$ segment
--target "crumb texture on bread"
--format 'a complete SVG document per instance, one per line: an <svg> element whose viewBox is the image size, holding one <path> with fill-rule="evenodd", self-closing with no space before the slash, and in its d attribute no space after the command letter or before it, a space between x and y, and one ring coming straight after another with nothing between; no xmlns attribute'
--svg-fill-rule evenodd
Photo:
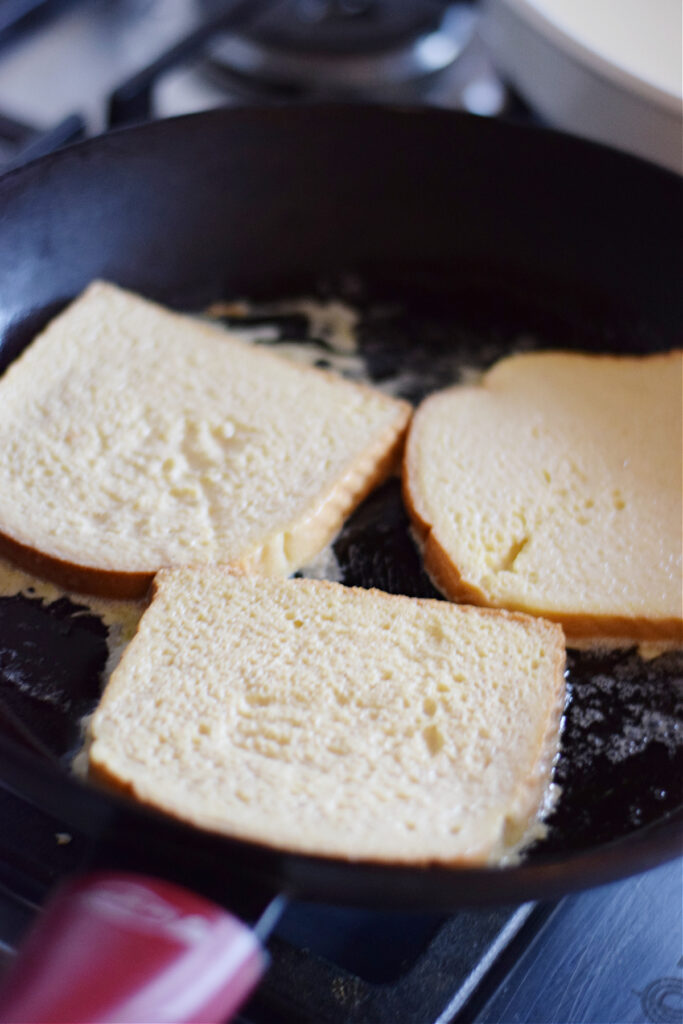
<svg viewBox="0 0 683 1024"><path fill-rule="evenodd" d="M0 380L0 528L6 553L39 569L74 586L114 593L140 573L145 584L160 566L236 561L270 572L291 572L326 545L354 505L394 467L411 407L326 372L296 365L262 347L247 344L226 331L171 312L107 283L95 282L41 333Z"/></svg>
<svg viewBox="0 0 683 1024"><path fill-rule="evenodd" d="M91 774L134 795L137 799L201 827L293 851L388 862L495 863L534 823L549 783L564 702L564 645L561 627L531 617L383 594L316 580L263 578L218 568L163 570L155 580L155 595L132 642L107 687L91 727Z"/></svg>
<svg viewBox="0 0 683 1024"><path fill-rule="evenodd" d="M404 463L404 492L428 570L441 590L450 598L544 615L562 623L568 637L611 637L682 641L682 356L681 351L648 357L613 357L554 352L515 355L493 366L479 387L456 387L429 397L417 411L410 431Z"/></svg>

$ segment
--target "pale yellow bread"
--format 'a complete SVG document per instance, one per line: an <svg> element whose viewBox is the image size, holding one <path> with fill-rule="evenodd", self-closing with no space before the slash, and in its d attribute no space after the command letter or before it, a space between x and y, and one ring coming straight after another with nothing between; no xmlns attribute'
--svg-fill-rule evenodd
<svg viewBox="0 0 683 1024"><path fill-rule="evenodd" d="M337 532L348 512L394 467L410 413L409 405L322 371L295 365L263 348L250 345L220 329L171 312L107 283L96 282L46 328L0 379L0 550L26 567L70 588L119 597L144 594L156 569L165 566L227 562L270 573L290 573L321 550Z"/></svg>
<svg viewBox="0 0 683 1024"><path fill-rule="evenodd" d="M154 807L203 828L292 851L361 860L413 863L481 864L496 862L533 826L547 792L564 703L564 645L561 627L530 617L350 588L320 580L267 578L216 568L167 570L156 577L153 599L109 684L91 726L90 766L92 774Z"/></svg>
<svg viewBox="0 0 683 1024"><path fill-rule="evenodd" d="M429 397L417 410L409 434L404 461L403 490L428 571L441 591L454 600L524 611L561 622L568 638L622 638L626 640L682 641L682 356L680 351L648 357L615 357L549 352L513 356L494 365L478 387L455 387Z"/></svg>

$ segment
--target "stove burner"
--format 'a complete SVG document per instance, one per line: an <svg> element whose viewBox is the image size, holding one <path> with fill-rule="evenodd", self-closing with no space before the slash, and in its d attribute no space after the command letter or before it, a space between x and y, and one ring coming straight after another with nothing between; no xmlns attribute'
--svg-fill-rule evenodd
<svg viewBox="0 0 683 1024"><path fill-rule="evenodd" d="M423 33L438 29L446 4L437 0L326 0L279 0L268 5L268 9L260 17L251 20L248 34L252 40L275 49L314 53L343 53L374 52L408 44Z"/></svg>
<svg viewBox="0 0 683 1024"><path fill-rule="evenodd" d="M383 0L284 0L255 20L243 32L219 35L210 46L206 70L224 85L252 96L357 99L415 99L416 91L431 84L436 76L452 66L471 37L475 13L467 3L446 4L431 2L396 3Z"/></svg>

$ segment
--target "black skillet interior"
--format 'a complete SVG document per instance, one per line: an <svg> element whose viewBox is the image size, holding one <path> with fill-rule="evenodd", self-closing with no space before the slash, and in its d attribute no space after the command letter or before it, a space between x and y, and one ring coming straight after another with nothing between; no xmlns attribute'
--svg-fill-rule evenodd
<svg viewBox="0 0 683 1024"><path fill-rule="evenodd" d="M0 258L0 365L4 367L56 309L94 277L109 278L172 305L195 310L218 298L273 298L295 294L342 299L358 310L360 354L371 380L396 382L399 393L413 401L518 348L561 346L593 351L649 352L677 345L681 318L680 181L638 161L555 135L438 112L348 108L219 112L119 133L49 158L1 181L5 243ZM546 840L532 849L523 868L483 871L382 869L278 854L199 834L83 788L62 771L6 746L0 754L7 783L97 838L98 857L171 874L214 895L224 886L226 857L251 882L327 900L421 906L526 898L606 880L648 866L677 851L683 779L683 654L669 653L647 661L631 650L598 654L569 652L569 704L557 779L563 790ZM79 736L79 720L97 698L106 651L106 628L98 618L65 599L49 605L30 593L0 600L0 696L23 740L67 763ZM350 519L334 546L344 582L418 596L434 596L409 535L398 486L394 480L372 495ZM279 341L312 333L304 316L274 319Z"/></svg>

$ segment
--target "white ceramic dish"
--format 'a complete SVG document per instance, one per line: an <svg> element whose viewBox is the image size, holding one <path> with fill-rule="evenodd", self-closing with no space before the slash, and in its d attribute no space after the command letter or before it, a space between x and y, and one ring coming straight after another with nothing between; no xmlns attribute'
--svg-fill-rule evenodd
<svg viewBox="0 0 683 1024"><path fill-rule="evenodd" d="M498 68L539 113L551 123L566 130L619 147L683 173L683 63L682 12L680 0L485 0L480 31Z"/></svg>

